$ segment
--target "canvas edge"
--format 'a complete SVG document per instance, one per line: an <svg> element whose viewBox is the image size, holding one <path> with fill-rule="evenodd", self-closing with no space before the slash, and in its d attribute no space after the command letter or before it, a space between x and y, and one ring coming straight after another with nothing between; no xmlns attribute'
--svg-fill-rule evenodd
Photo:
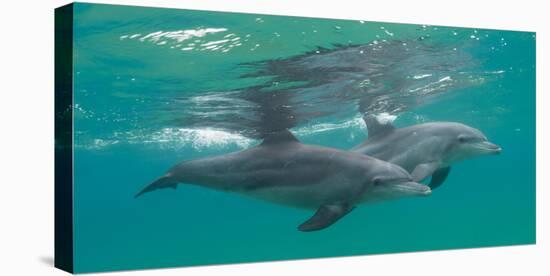
<svg viewBox="0 0 550 276"><path fill-rule="evenodd" d="M55 83L54 87L55 109L54 113L55 129L55 184L54 215L55 219L54 228L54 266L70 273L74 273L74 233L73 200L73 84L73 3L55 9L55 51Z"/></svg>

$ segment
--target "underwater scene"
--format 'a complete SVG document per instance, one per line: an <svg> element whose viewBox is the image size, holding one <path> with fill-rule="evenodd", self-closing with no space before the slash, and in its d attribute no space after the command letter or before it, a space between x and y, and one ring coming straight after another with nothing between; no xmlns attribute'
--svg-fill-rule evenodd
<svg viewBox="0 0 550 276"><path fill-rule="evenodd" d="M529 244L535 243L535 56L536 34L527 32L342 20L75 3L74 9L74 272L88 272L281 260Z"/></svg>

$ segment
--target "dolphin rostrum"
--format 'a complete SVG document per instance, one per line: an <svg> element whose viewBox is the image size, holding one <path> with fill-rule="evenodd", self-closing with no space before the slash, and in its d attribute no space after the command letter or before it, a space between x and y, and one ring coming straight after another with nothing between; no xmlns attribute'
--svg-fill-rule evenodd
<svg viewBox="0 0 550 276"><path fill-rule="evenodd" d="M432 175L429 187L434 190L444 182L450 171L450 164L466 159L482 155L498 154L502 151L500 147L488 141L486 136L479 130L460 123L450 122L437 122L425 123L402 128L396 128L390 123L381 123L376 116L368 115L364 117L368 132L368 139L361 144L352 149L352 151L365 154L400 166L411 173L414 181L418 182Z"/></svg>
<svg viewBox="0 0 550 276"><path fill-rule="evenodd" d="M229 192L234 192L288 206L317 210L314 215L297 228L301 231L313 231L323 229L331 225L351 211L358 204L409 196L424 196L432 193L428 186L414 182L409 173L399 166L361 154L324 147L302 144L287 129L266 135L260 145L243 151L217 156L181 162L172 168L164 175L143 189L136 196L162 188L176 188L178 183L186 183Z"/></svg>

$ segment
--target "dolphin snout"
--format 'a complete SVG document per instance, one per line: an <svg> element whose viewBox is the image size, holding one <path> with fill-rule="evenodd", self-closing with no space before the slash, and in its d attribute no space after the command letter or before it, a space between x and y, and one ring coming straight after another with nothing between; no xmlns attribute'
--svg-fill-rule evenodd
<svg viewBox="0 0 550 276"><path fill-rule="evenodd" d="M416 182L407 182L402 184L398 184L398 189L411 195L426 196L432 195L431 194L431 188L426 185L421 184Z"/></svg>
<svg viewBox="0 0 550 276"><path fill-rule="evenodd" d="M503 149L499 146L490 142L486 141L482 143L482 144L485 149L491 153L496 154L500 154L502 150Z"/></svg>
<svg viewBox="0 0 550 276"><path fill-rule="evenodd" d="M420 189L420 195L423 196L427 196L431 195L432 192L431 188L425 185L416 183L417 184L423 187L421 188Z"/></svg>

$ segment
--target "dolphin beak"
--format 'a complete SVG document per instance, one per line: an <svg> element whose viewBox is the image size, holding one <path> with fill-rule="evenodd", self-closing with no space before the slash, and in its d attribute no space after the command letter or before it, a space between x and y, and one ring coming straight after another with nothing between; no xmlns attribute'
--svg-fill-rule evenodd
<svg viewBox="0 0 550 276"><path fill-rule="evenodd" d="M407 182L403 183L397 184L395 186L396 189L411 195L412 196L416 195L419 196L429 196L431 193L431 189L426 185L421 184L416 182Z"/></svg>
<svg viewBox="0 0 550 276"><path fill-rule="evenodd" d="M485 150L490 154L500 154L502 150L503 149L499 146L490 142L486 141L481 143L481 147Z"/></svg>

